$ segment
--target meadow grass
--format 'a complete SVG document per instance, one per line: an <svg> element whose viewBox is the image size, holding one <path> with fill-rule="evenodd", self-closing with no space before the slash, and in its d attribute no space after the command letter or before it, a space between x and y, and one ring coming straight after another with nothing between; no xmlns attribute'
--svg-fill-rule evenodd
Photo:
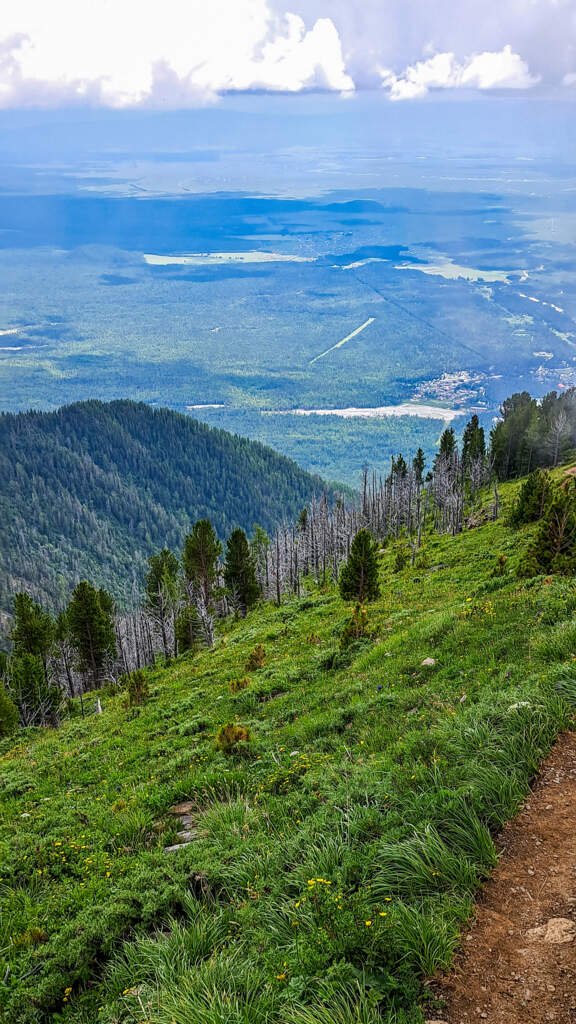
<svg viewBox="0 0 576 1024"><path fill-rule="evenodd" d="M333 587L311 584L302 598L259 607L244 620L223 622L214 650L186 656L146 673L151 698L139 708L127 709L125 694L103 699L103 713L81 718L75 705L59 730L28 730L0 745L2 792L1 846L0 1019L15 1024L118 1022L140 1024L420 1024L427 1006L422 979L449 964L476 891L497 860L494 833L518 809L543 756L572 720L576 647L574 584L558 578L518 580L513 570L531 531L513 532L503 520L457 536L427 540L427 567L393 573L393 547L382 558L382 598L368 607L370 637L341 651L338 638L351 612ZM182 800L192 801L196 840L174 853L164 853L181 826L169 807ZM224 752L215 739L227 723L249 730L250 739ZM266 654L263 667L246 671L247 658L260 642ZM492 577L498 552L509 555L505 577Z"/></svg>

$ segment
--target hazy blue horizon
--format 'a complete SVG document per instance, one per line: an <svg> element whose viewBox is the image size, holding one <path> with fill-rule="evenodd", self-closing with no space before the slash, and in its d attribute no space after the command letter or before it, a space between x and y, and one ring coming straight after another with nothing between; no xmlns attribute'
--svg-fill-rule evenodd
<svg viewBox="0 0 576 1024"><path fill-rule="evenodd" d="M3 284L0 300L0 409L52 408L77 399L130 397L191 412L207 421L271 443L311 469L353 481L364 462L386 461L392 452L421 444L431 455L445 420L460 426L473 409L489 424L505 394L524 388L537 394L576 383L576 177L570 103L522 96L457 96L393 105L382 94L360 93L346 100L333 95L225 97L217 106L187 111L0 111L0 262ZM440 407L437 420L422 414L407 418L303 417L300 412L405 406Z"/></svg>

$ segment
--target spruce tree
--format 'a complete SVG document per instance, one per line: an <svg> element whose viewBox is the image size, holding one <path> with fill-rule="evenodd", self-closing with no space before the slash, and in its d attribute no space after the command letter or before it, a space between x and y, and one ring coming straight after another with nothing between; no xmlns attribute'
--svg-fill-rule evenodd
<svg viewBox="0 0 576 1024"><path fill-rule="evenodd" d="M209 519L203 519L196 522L191 533L186 538L182 558L182 562L186 580L194 586L202 588L205 604L207 608L211 607L213 590L217 575L218 559L222 551L222 546Z"/></svg>
<svg viewBox="0 0 576 1024"><path fill-rule="evenodd" d="M392 458L392 475L402 479L406 478L407 474L407 465L405 460L401 452L396 459Z"/></svg>
<svg viewBox="0 0 576 1024"><path fill-rule="evenodd" d="M18 656L27 654L40 657L46 674L48 657L55 639L55 627L51 617L39 604L35 603L29 594L20 592L15 595L13 605L14 623L11 636L14 653Z"/></svg>
<svg viewBox="0 0 576 1024"><path fill-rule="evenodd" d="M537 467L526 479L523 483L511 513L510 518L512 525L516 526L539 521L543 516L551 501L553 488L549 473Z"/></svg>
<svg viewBox="0 0 576 1024"><path fill-rule="evenodd" d="M78 669L91 679L93 687L98 687L108 664L117 655L115 634L111 611L113 603L106 591L98 591L86 581L81 581L74 590L67 611L67 616L70 639L76 654Z"/></svg>
<svg viewBox="0 0 576 1024"><path fill-rule="evenodd" d="M8 687L8 695L16 705L22 726L57 726L62 696L59 688L48 681L41 656L25 653L11 659L9 668Z"/></svg>
<svg viewBox="0 0 576 1024"><path fill-rule="evenodd" d="M257 601L259 594L259 589L256 577L254 564L245 532L238 528L233 531L228 539L227 544L223 574L228 594L237 605L243 614Z"/></svg>
<svg viewBox="0 0 576 1024"><path fill-rule="evenodd" d="M440 438L439 447L437 458L442 456L447 457L452 456L456 451L456 440L455 433L453 428L446 428L443 432Z"/></svg>
<svg viewBox="0 0 576 1024"><path fill-rule="evenodd" d="M203 634L201 620L195 607L192 603L187 603L175 619L175 637L178 655L190 650L194 650L200 645Z"/></svg>
<svg viewBox="0 0 576 1024"><path fill-rule="evenodd" d="M413 460L412 464L417 484L422 486L423 480L423 473L426 461L422 448L418 448L416 455Z"/></svg>
<svg viewBox="0 0 576 1024"><path fill-rule="evenodd" d="M465 470L468 470L471 464L477 459L484 459L486 452L486 448L484 428L480 426L478 416L474 414L464 430L462 445L462 459Z"/></svg>
<svg viewBox="0 0 576 1024"><path fill-rule="evenodd" d="M339 588L341 596L345 600L369 601L378 597L380 590L378 571L377 544L368 530L362 528L354 537L347 562L342 566L339 577Z"/></svg>
<svg viewBox="0 0 576 1024"><path fill-rule="evenodd" d="M573 576L576 572L576 481L572 480L569 484L555 488L546 514L540 521L533 539L521 561L518 572L520 576L532 576L547 573L556 573Z"/></svg>

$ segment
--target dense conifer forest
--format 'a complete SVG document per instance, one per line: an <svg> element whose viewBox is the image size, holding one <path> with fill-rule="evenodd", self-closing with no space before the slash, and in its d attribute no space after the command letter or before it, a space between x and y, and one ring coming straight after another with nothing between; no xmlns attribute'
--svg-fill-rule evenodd
<svg viewBox="0 0 576 1024"><path fill-rule="evenodd" d="M222 539L236 526L251 530L255 522L270 531L285 517L293 518L311 498L327 489L325 484L288 459L259 444L204 425L182 414L129 401L86 401L50 413L32 412L0 415L0 514L2 521L0 560L0 610L8 610L14 590L27 590L52 607L61 607L76 582L83 577L108 588L120 601L136 580L142 584L147 558L166 544L179 549L194 520L208 516Z"/></svg>

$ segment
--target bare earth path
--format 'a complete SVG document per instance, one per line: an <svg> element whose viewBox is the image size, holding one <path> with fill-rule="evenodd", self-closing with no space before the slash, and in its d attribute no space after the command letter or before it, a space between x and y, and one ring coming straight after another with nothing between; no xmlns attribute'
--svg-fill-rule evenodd
<svg viewBox="0 0 576 1024"><path fill-rule="evenodd" d="M536 785L518 817L506 826L500 838L501 860L481 896L474 922L466 935L453 972L433 983L434 992L446 1000L446 1008L436 1015L444 1024L549 1024L576 1024L576 733L564 733L545 763Z"/></svg>

